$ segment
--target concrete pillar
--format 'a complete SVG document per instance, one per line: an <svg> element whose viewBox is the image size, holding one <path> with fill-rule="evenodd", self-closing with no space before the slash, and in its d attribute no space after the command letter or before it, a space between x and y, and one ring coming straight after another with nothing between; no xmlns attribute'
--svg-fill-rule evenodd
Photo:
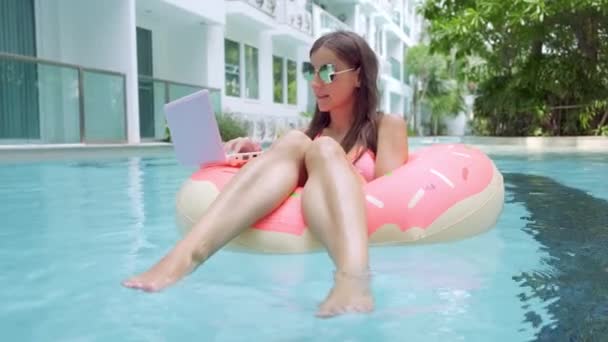
<svg viewBox="0 0 608 342"><path fill-rule="evenodd" d="M205 85L214 88L222 89L222 97L224 92L223 93L225 79L224 60L225 53L224 46L224 30L223 26L217 25L208 25L205 32L206 56L207 62L205 66L205 74L206 76Z"/></svg>
<svg viewBox="0 0 608 342"><path fill-rule="evenodd" d="M373 50L376 50L376 32L375 27L374 18L370 16L368 21L368 29L367 27L368 35L368 42L370 46ZM377 53L380 51L376 51Z"/></svg>
<svg viewBox="0 0 608 342"><path fill-rule="evenodd" d="M268 31L264 32L260 33L259 40L259 54L258 58L259 72L258 76L259 82L259 88L260 102L264 104L273 104L273 69L272 58L273 54L272 34ZM271 114L270 112L265 114Z"/></svg>
<svg viewBox="0 0 608 342"><path fill-rule="evenodd" d="M126 63L126 84L127 114L127 137L128 143L135 144L140 143L139 101L138 75L137 56L136 21L136 0L126 0L122 3L125 6L123 10L129 24L128 29L124 31L125 37L125 44L124 48L129 51Z"/></svg>
<svg viewBox="0 0 608 342"><path fill-rule="evenodd" d="M362 24L360 21L360 5L356 4L354 7L353 24L353 31L359 34L363 34L362 33L360 29Z"/></svg>
<svg viewBox="0 0 608 342"><path fill-rule="evenodd" d="M304 77L301 71L303 63L309 61L308 52L309 54L309 47L304 47L302 46L298 48L297 57L296 64L297 62L297 98L298 108L299 112L306 112L312 104L309 102L311 98L308 93L311 91L308 81Z"/></svg>
<svg viewBox="0 0 608 342"><path fill-rule="evenodd" d="M391 93L387 88L389 87L386 87L382 101L382 110L385 112L389 112L390 114L391 108Z"/></svg>
<svg viewBox="0 0 608 342"><path fill-rule="evenodd" d="M382 51L382 55L386 57L388 57L388 53L387 48L388 50L387 41L387 37L386 28L381 28L381 37Z"/></svg>

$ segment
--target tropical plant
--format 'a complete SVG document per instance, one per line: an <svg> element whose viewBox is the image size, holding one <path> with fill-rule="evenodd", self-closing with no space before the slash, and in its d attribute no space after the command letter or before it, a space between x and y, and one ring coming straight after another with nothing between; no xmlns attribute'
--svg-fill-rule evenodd
<svg viewBox="0 0 608 342"><path fill-rule="evenodd" d="M243 123L234 118L233 116L226 113L220 115L216 115L216 119L218 124L221 137L223 141L228 141L238 137L243 137L247 135L247 131Z"/></svg>
<svg viewBox="0 0 608 342"><path fill-rule="evenodd" d="M556 135L601 134L606 123L607 108L596 103L605 103L608 98L608 0L510 0L470 0L458 1L426 0L420 10L429 23L428 29L432 51L447 54L455 53L456 59L467 62L459 76L475 83L476 93L474 126L478 133L498 135Z"/></svg>
<svg viewBox="0 0 608 342"><path fill-rule="evenodd" d="M407 54L406 61L408 68L408 74L414 76L416 80L413 84L413 101L412 108L415 128L421 127L420 123L415 121L420 117L419 113L425 108L429 112L431 120L431 134L436 135L441 134L441 121L446 117L450 115L455 115L464 109L464 98L463 100L464 89L462 82L454 78L455 70L459 65L452 57L436 53L432 53L427 45L421 44L409 49Z"/></svg>

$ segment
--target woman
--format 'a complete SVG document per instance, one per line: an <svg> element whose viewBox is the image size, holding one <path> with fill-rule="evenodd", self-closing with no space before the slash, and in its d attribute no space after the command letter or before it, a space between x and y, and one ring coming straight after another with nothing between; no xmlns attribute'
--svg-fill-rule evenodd
<svg viewBox="0 0 608 342"><path fill-rule="evenodd" d="M304 72L310 82L317 101L316 111L306 132L294 130L284 135L259 157L246 164L223 190L188 234L167 255L148 271L125 281L124 286L149 291L158 291L174 283L193 270L228 242L281 204L299 185L303 185L302 210L309 229L326 247L336 267L333 288L319 308L317 316L328 317L347 312L367 312L373 310L368 259L368 240L364 199L362 185L405 164L408 157L407 132L405 121L396 116L382 115L377 112L378 98L377 84L378 64L376 56L364 39L352 32L338 31L320 37L313 45L310 52L310 63L304 64ZM227 142L226 148L240 152L260 150L259 146L246 137Z"/></svg>

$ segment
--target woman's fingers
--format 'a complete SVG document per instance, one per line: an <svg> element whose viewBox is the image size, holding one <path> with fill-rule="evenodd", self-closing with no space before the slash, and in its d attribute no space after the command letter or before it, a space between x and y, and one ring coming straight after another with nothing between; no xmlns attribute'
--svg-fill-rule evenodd
<svg viewBox="0 0 608 342"><path fill-rule="evenodd" d="M237 142L236 143L233 150L235 153L239 153L243 151L243 149L246 145L247 141L246 138L239 138L241 139Z"/></svg>
<svg viewBox="0 0 608 342"><path fill-rule="evenodd" d="M231 152L233 148L235 142L234 140L230 140L224 144L224 151L227 153Z"/></svg>
<svg viewBox="0 0 608 342"><path fill-rule="evenodd" d="M228 153L234 152L238 152L239 144L244 138L239 137L231 140L225 143L224 148L225 152Z"/></svg>
<svg viewBox="0 0 608 342"><path fill-rule="evenodd" d="M243 153L250 152L261 151L262 149L260 144L251 140L250 138L246 137L239 137L241 138L236 138L229 141L224 144L224 148L227 153Z"/></svg>

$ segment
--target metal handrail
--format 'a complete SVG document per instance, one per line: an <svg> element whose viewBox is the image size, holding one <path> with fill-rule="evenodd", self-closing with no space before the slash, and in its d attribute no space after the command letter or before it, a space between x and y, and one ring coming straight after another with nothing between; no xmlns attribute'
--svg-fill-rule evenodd
<svg viewBox="0 0 608 342"><path fill-rule="evenodd" d="M143 75L139 74L141 75L138 75L139 79L142 79L150 81L155 81L173 84L182 86L195 87L205 89L212 91L221 91L221 89L219 88L212 87L201 85L193 84L182 82L174 81L158 78L152 77L154 76Z"/></svg>
<svg viewBox="0 0 608 342"><path fill-rule="evenodd" d="M101 69L95 68L86 67L79 65L56 61L38 58L39 57L34 57L2 52L0 52L0 58L21 61L27 62L34 63L46 64L55 66L66 67L76 69L81 69L85 71L88 71L113 75L119 76L126 77L126 74L119 72Z"/></svg>

